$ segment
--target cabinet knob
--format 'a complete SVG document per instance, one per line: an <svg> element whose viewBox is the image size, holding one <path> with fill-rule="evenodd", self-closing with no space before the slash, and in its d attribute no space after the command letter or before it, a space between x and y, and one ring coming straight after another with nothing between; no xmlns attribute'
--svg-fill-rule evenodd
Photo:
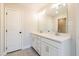
<svg viewBox="0 0 79 59"><path fill-rule="evenodd" d="M21 34L23 32L18 32Z"/></svg>

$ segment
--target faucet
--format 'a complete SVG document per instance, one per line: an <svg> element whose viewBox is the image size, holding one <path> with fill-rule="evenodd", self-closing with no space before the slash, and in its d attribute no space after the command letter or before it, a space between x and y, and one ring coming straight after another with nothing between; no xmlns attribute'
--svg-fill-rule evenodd
<svg viewBox="0 0 79 59"><path fill-rule="evenodd" d="M44 33L41 31L40 29L40 33Z"/></svg>
<svg viewBox="0 0 79 59"><path fill-rule="evenodd" d="M58 30L55 34L55 35L59 35Z"/></svg>

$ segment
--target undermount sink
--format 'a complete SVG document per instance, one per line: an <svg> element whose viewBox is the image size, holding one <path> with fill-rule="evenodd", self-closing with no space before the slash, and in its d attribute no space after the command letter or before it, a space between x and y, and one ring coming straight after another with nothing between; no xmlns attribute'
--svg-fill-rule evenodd
<svg viewBox="0 0 79 59"><path fill-rule="evenodd" d="M62 36L58 33L55 33L56 36Z"/></svg>

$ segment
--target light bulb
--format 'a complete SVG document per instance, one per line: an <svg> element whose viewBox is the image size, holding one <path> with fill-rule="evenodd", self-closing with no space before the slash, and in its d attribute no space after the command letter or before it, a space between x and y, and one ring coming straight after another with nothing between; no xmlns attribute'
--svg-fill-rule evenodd
<svg viewBox="0 0 79 59"><path fill-rule="evenodd" d="M58 14L58 11L56 11L56 14Z"/></svg>
<svg viewBox="0 0 79 59"><path fill-rule="evenodd" d="M63 5L64 6L66 6L65 2Z"/></svg>

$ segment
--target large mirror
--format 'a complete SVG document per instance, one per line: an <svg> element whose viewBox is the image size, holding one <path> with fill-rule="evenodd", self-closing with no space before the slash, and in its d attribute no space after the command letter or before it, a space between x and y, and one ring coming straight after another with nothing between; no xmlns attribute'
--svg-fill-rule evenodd
<svg viewBox="0 0 79 59"><path fill-rule="evenodd" d="M58 32L61 33L66 33L66 18L62 18L58 19Z"/></svg>
<svg viewBox="0 0 79 59"><path fill-rule="evenodd" d="M38 27L39 32L48 32L52 33L53 32L66 33L67 31L67 12L68 14L67 9L67 4L63 4L65 3L61 4L48 4L47 8L46 6L42 11L41 10L39 14L38 25L39 29Z"/></svg>

